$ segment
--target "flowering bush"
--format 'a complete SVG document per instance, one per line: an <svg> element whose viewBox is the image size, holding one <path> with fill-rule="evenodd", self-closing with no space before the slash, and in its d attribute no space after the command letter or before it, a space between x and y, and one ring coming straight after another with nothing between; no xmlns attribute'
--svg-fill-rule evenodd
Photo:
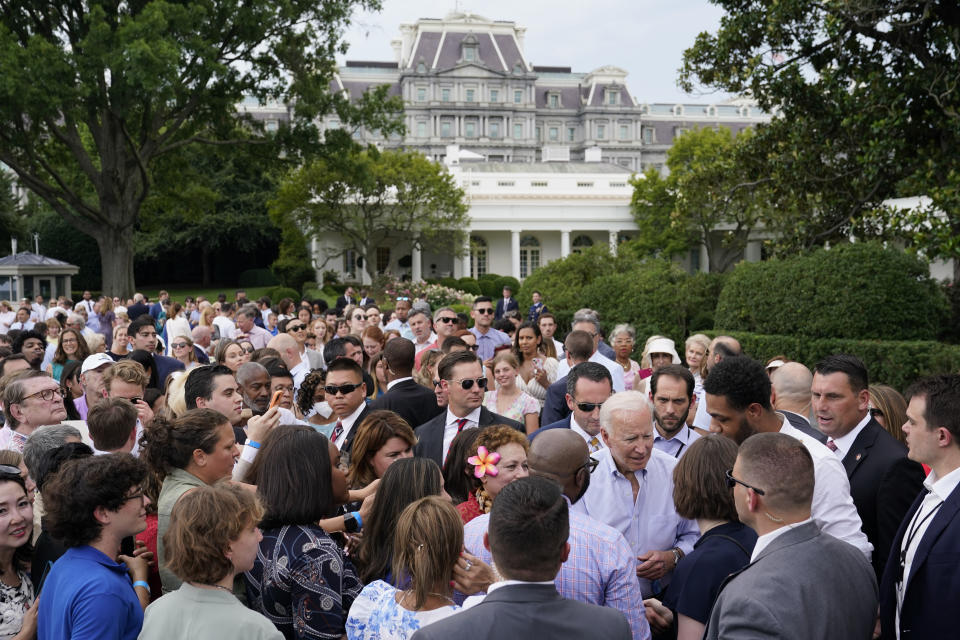
<svg viewBox="0 0 960 640"><path fill-rule="evenodd" d="M409 282L393 281L386 284L384 288L384 294L391 301L395 303L397 297L408 297L412 301L423 297L434 310L440 307L456 304L472 305L476 296L459 290L437 284L429 284L425 282Z"/></svg>

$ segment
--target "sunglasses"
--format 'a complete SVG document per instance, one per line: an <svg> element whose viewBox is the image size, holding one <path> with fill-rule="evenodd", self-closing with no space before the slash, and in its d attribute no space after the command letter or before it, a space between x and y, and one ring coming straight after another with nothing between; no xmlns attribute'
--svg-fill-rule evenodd
<svg viewBox="0 0 960 640"><path fill-rule="evenodd" d="M249 347L243 348L244 352L248 354L250 354L254 353L255 349L253 346Z"/></svg>
<svg viewBox="0 0 960 640"><path fill-rule="evenodd" d="M307 326L302 324L301 325L291 326L287 326L287 330L288 332L293 331L301 331L306 330Z"/></svg>
<svg viewBox="0 0 960 640"><path fill-rule="evenodd" d="M177 349L184 348L188 346L187 343L175 343L170 345L173 349Z"/></svg>
<svg viewBox="0 0 960 640"><path fill-rule="evenodd" d="M355 315L351 317L354 320L364 320L366 319L364 315Z"/></svg>
<svg viewBox="0 0 960 640"><path fill-rule="evenodd" d="M437 323L438 322L446 324L456 323L459 319L456 317L441 317L437 319Z"/></svg>
<svg viewBox="0 0 960 640"><path fill-rule="evenodd" d="M441 380L434 379L433 381L432 381L435 388L441 386Z"/></svg>
<svg viewBox="0 0 960 640"><path fill-rule="evenodd" d="M343 395L346 395L351 393L362 386L362 383L358 384L345 384L337 386L333 385L327 385L323 387L326 394L335 395L339 393Z"/></svg>
<svg viewBox="0 0 960 640"><path fill-rule="evenodd" d="M877 408L872 408L868 410L871 416L871 417L875 418L879 416L880 417L884 417L884 414L882 410Z"/></svg>
<svg viewBox="0 0 960 640"><path fill-rule="evenodd" d="M479 308L474 310L480 314L494 314L495 310L492 308Z"/></svg>
<svg viewBox="0 0 960 640"><path fill-rule="evenodd" d="M410 298L408 297L398 297L394 299L397 301L410 301Z"/></svg>
<svg viewBox="0 0 960 640"><path fill-rule="evenodd" d="M463 390L468 390L472 389L475 382L480 389L486 389L488 381L486 377L481 377L476 379L468 378L469 379L453 380L449 382L461 384L460 385Z"/></svg>
<svg viewBox="0 0 960 640"><path fill-rule="evenodd" d="M4 464L0 464L0 474L3 474L12 476L21 477L22 473L18 467Z"/></svg>
<svg viewBox="0 0 960 640"><path fill-rule="evenodd" d="M576 405L579 410L585 413L590 413L601 408L604 403L577 402Z"/></svg>
<svg viewBox="0 0 960 640"><path fill-rule="evenodd" d="M759 495L765 495L764 491L736 478L732 474L732 469L726 471L725 474L728 488L733 488L737 483L752 490Z"/></svg>

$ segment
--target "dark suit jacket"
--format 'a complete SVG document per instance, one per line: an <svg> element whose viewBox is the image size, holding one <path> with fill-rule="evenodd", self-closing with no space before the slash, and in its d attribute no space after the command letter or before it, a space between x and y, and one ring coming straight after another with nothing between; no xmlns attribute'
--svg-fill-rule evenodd
<svg viewBox="0 0 960 640"><path fill-rule="evenodd" d="M398 414L412 427L423 424L443 412L446 408L438 406L435 393L411 379L399 382L382 396L371 403L370 410L389 410Z"/></svg>
<svg viewBox="0 0 960 640"><path fill-rule="evenodd" d="M351 427L350 431L348 433L344 443L340 448L341 455L349 456L352 450L352 445L355 437L360 425L370 412L371 409L369 404L365 404L364 408Z"/></svg>
<svg viewBox="0 0 960 640"><path fill-rule="evenodd" d="M843 461L850 483L852 497L863 524L863 531L874 546L873 563L877 576L882 577L885 564L891 548L892 541L912 502L922 487L925 476L921 465L906 458L907 448L886 431L879 423L872 419L857 437Z"/></svg>
<svg viewBox="0 0 960 640"><path fill-rule="evenodd" d="M203 348L196 345L195 344L193 348L196 357L198 361L202 364L210 364L210 359Z"/></svg>
<svg viewBox="0 0 960 640"><path fill-rule="evenodd" d="M539 434L544 431L552 429L570 429L571 425L572 413L566 417L560 420L547 425L537 430L533 433L529 435L528 439L531 441Z"/></svg>
<svg viewBox="0 0 960 640"><path fill-rule="evenodd" d="M504 305L504 299L500 298L497 302L495 312L495 319L497 320L501 319L506 312L513 310L519 310L519 306L517 301L515 298L511 297L505 308Z"/></svg>
<svg viewBox="0 0 960 640"><path fill-rule="evenodd" d="M181 371L185 369L184 363L174 358L160 355L153 355L156 368L158 389L163 390L168 375L175 371Z"/></svg>
<svg viewBox="0 0 960 640"><path fill-rule="evenodd" d="M811 425L805 417L797 413L781 409L777 410L784 415L793 427L825 444L827 441L827 436Z"/></svg>
<svg viewBox="0 0 960 640"><path fill-rule="evenodd" d="M423 627L412 636L412 640L447 640L451 638L469 638L473 640L505 640L522 638L560 640L580 640L584 638L611 640L631 640L631 630L622 613L618 610L562 598L553 585L527 584L514 584L498 588L473 607Z"/></svg>
<svg viewBox="0 0 960 640"><path fill-rule="evenodd" d="M345 295L342 295L337 298L335 305L336 309L341 310L349 304L354 304L358 301L356 299L352 298L348 301Z"/></svg>
<svg viewBox="0 0 960 640"><path fill-rule="evenodd" d="M414 456L432 458L442 469L443 465L443 443L446 418L446 407L442 412L432 419L416 428L415 433L419 441L414 449ZM506 424L525 434L525 428L523 424L490 411L481 405L478 428L484 428L496 424Z"/></svg>
<svg viewBox="0 0 960 640"><path fill-rule="evenodd" d="M956 637L960 624L960 608L956 607L957 595L960 591L960 486L950 495L932 519L918 545L907 581L900 621L902 640ZM909 509L893 540L881 585L880 600L881 640L892 640L896 637L895 628L897 596L896 585L899 569L899 555L903 539L927 492L922 490Z"/></svg>
<svg viewBox="0 0 960 640"><path fill-rule="evenodd" d="M548 386L545 403L541 418L541 424L550 424L569 416L571 412L566 402L565 395L566 397L567 376L564 376Z"/></svg>

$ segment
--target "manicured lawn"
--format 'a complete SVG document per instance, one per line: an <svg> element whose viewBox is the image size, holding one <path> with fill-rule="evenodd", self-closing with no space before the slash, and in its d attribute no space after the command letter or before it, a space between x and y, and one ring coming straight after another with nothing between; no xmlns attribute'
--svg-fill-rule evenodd
<svg viewBox="0 0 960 640"><path fill-rule="evenodd" d="M191 296L195 298L198 296L204 296L207 300L215 301L220 293L226 294L227 300L232 302L235 298L236 286L207 289L198 286L194 288L183 288L177 287L164 289L170 294L171 300L177 302L183 302L186 297ZM265 294L270 287L254 287L246 289L247 299L254 301ZM160 289L140 289L145 296L148 296L151 301L156 301Z"/></svg>

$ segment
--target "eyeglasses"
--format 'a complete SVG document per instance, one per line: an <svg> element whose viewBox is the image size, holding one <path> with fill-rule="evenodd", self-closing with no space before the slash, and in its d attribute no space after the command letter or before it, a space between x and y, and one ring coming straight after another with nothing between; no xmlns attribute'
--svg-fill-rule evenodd
<svg viewBox="0 0 960 640"><path fill-rule="evenodd" d="M244 352L248 354L250 354L254 353L255 349L255 348L251 346L249 347L243 348Z"/></svg>
<svg viewBox="0 0 960 640"><path fill-rule="evenodd" d="M354 320L364 320L366 319L364 315L355 315L351 317Z"/></svg>
<svg viewBox="0 0 960 640"><path fill-rule="evenodd" d="M598 403L584 402L577 402L576 405L579 410L585 413L591 413L596 410L601 408L603 404L602 402Z"/></svg>
<svg viewBox="0 0 960 640"><path fill-rule="evenodd" d="M588 456L588 461L579 467L574 471L574 476L581 468L586 468L591 475L595 471L599 464L599 460L596 459L591 456Z"/></svg>
<svg viewBox="0 0 960 640"><path fill-rule="evenodd" d="M493 308L478 308L474 310L480 314L494 314L495 312Z"/></svg>
<svg viewBox="0 0 960 640"><path fill-rule="evenodd" d="M123 500L124 503L133 500L140 500L142 503L145 496L144 490L141 487L137 492L132 495L126 496Z"/></svg>
<svg viewBox="0 0 960 640"><path fill-rule="evenodd" d="M61 398L64 396L64 392L59 388L54 389L46 389L26 396L22 399L25 400L34 396L40 396L42 400L46 401L50 401L54 399L54 393Z"/></svg>
<svg viewBox="0 0 960 640"><path fill-rule="evenodd" d="M726 471L725 474L727 481L728 488L733 488L737 484L741 485L752 490L759 495L763 496L766 493L762 490L744 482L736 478L732 474L732 469Z"/></svg>
<svg viewBox="0 0 960 640"><path fill-rule="evenodd" d="M458 317L438 317L437 322L448 324L455 323L458 321Z"/></svg>
<svg viewBox="0 0 960 640"><path fill-rule="evenodd" d="M441 380L434 379L433 381L432 381L435 388L441 386Z"/></svg>
<svg viewBox="0 0 960 640"><path fill-rule="evenodd" d="M467 345L470 350L474 352L477 352L479 348L479 345L473 344L475 345Z"/></svg>
<svg viewBox="0 0 960 640"><path fill-rule="evenodd" d="M398 297L394 299L399 302L400 301L410 301L410 298L408 297Z"/></svg>
<svg viewBox="0 0 960 640"><path fill-rule="evenodd" d="M286 329L288 331L286 332L295 331L301 331L306 330L307 326L303 324L299 325L293 326L288 325Z"/></svg>
<svg viewBox="0 0 960 640"><path fill-rule="evenodd" d="M22 472L18 467L4 464L0 464L0 474L18 477L22 477Z"/></svg>
<svg viewBox="0 0 960 640"><path fill-rule="evenodd" d="M328 385L324 386L325 393L332 395L341 394L346 395L351 393L362 386L362 382L358 384L343 384L338 386L332 385Z"/></svg>
<svg viewBox="0 0 960 640"><path fill-rule="evenodd" d="M884 417L884 413L881 409L875 408L871 408L870 407L869 412L872 418L880 417Z"/></svg>
<svg viewBox="0 0 960 640"><path fill-rule="evenodd" d="M171 344L172 349L177 349L184 348L188 346L187 343L175 343Z"/></svg>
<svg viewBox="0 0 960 640"><path fill-rule="evenodd" d="M474 379L471 378L458 380L451 380L450 382L459 384L463 390L471 390L475 382L481 390L487 387L488 380L484 377Z"/></svg>

